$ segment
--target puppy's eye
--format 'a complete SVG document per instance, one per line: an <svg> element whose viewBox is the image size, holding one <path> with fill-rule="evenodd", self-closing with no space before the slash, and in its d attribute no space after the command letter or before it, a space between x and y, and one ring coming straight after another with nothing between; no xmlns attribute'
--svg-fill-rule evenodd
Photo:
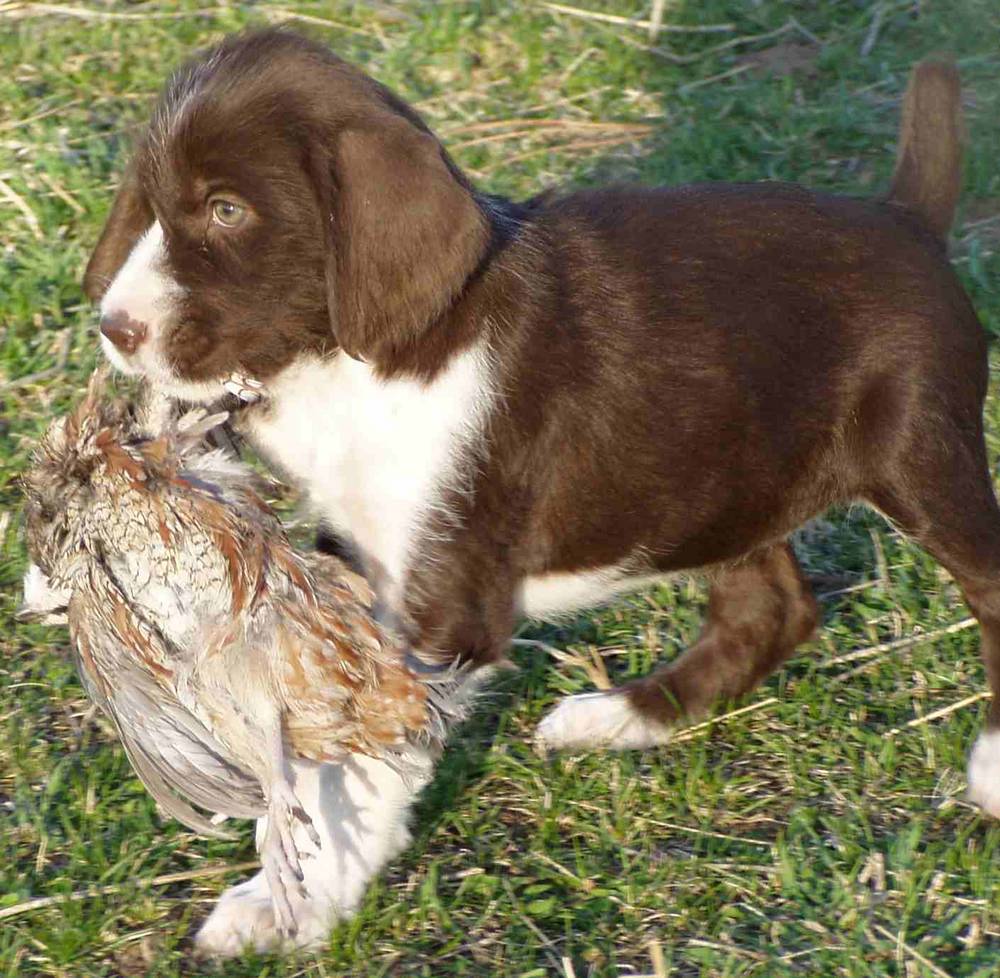
<svg viewBox="0 0 1000 978"><path fill-rule="evenodd" d="M244 206L229 199L221 198L216 198L210 203L212 222L226 228L236 228L246 219L247 210Z"/></svg>

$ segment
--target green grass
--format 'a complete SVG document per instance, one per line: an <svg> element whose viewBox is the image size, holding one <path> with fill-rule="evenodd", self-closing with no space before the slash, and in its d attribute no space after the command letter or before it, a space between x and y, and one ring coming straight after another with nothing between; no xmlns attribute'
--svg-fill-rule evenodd
<svg viewBox="0 0 1000 978"><path fill-rule="evenodd" d="M709 0L667 3L667 24L732 24L726 33L663 33L650 53L646 31L553 13L534 1L212 5L211 0L158 5L92 0L84 19L54 14L25 3L0 2L0 633L0 908L98 886L115 890L0 920L0 976L175 976L207 973L190 959L188 933L237 873L149 885L161 875L202 871L254 858L250 830L238 844L201 840L157 815L104 721L91 715L67 657L65 632L12 623L24 561L17 480L35 436L76 395L95 358L94 318L78 286L135 126L170 66L223 33L297 11L323 22L301 25L416 103L466 167L490 190L524 196L564 182L792 179L853 193L878 193L889 176L899 100L910 64L932 50L949 49L959 59L968 95L970 143L963 204L953 241L953 257L986 326L1000 333L1000 10L994 0L906 3ZM796 545L819 593L862 587L825 598L821 635L742 706L761 704L656 752L544 760L530 750L532 727L557 696L590 687L584 658L598 649L614 677L640 674L694 638L705 595L695 583L655 589L558 627L528 628L522 634L576 654L580 664L554 665L541 650L516 649L519 671L505 678L454 741L416 813L416 843L374 884L358 916L334 930L331 950L317 957L242 959L221 970L226 975L624 976L656 973L649 943L658 941L666 974L682 976L983 976L1000 974L1000 829L963 803L965 754L986 712L983 699L918 727L905 724L984 689L975 628L939 636L907 650L839 666L831 661L855 649L953 624L967 615L953 584L923 553L864 510L832 514L801 534ZM645 17L648 3L578 0L593 10ZM1000 434L1000 396L987 409L993 459ZM791 18L801 27L761 40ZM52 368L40 381L17 380Z"/></svg>

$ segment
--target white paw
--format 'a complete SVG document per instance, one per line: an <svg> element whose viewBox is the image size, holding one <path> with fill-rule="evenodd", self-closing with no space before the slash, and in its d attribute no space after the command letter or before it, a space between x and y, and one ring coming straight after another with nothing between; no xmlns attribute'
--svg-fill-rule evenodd
<svg viewBox="0 0 1000 978"><path fill-rule="evenodd" d="M195 937L196 953L207 957L226 958L237 956L247 950L264 951L274 949L282 945L289 947L310 948L322 945L327 939L334 920L324 907L304 905L296 907L295 918L297 930L293 938L283 938L276 921L271 896L263 871L248 880L231 888L225 892Z"/></svg>
<svg viewBox="0 0 1000 978"><path fill-rule="evenodd" d="M978 737L970 754L968 769L968 799L992 816L1000 818L1000 730L985 731Z"/></svg>
<svg viewBox="0 0 1000 978"><path fill-rule="evenodd" d="M633 708L628 698L620 692L579 694L565 698L542 719L536 731L535 743L542 750L569 749L641 749L665 743L669 740L669 729L644 717Z"/></svg>

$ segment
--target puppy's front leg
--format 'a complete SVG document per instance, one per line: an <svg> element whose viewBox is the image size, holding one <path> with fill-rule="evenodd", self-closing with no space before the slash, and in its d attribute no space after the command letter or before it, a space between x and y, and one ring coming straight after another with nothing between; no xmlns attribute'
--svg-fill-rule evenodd
<svg viewBox="0 0 1000 978"><path fill-rule="evenodd" d="M292 942L297 947L316 947L326 942L333 923L354 913L372 877L410 842L407 814L419 790L431 777L434 763L429 755L420 759L418 767L404 777L384 762L357 754L341 764L322 765L304 761L291 761L294 793L309 816L321 842L318 849L303 825L295 825L295 842L301 858L306 898L294 897L297 932ZM260 871L254 877L226 891L194 939L198 952L215 957L232 957L249 947L260 951L278 946L282 940L264 873ZM266 831L267 819L258 820L258 837Z"/></svg>

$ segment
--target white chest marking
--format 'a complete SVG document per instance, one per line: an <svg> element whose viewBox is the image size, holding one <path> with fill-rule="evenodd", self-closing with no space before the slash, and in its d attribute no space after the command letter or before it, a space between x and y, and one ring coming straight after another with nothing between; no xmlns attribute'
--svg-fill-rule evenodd
<svg viewBox="0 0 1000 978"><path fill-rule="evenodd" d="M294 365L269 382L271 410L251 419L248 432L257 444L305 489L322 517L351 537L366 556L375 559L388 578L389 600L395 600L416 538L429 511L440 501L442 490L466 478L492 400L489 358L483 346L460 352L430 384L408 379L384 381L376 378L371 367L339 353L326 361L316 358Z"/></svg>

